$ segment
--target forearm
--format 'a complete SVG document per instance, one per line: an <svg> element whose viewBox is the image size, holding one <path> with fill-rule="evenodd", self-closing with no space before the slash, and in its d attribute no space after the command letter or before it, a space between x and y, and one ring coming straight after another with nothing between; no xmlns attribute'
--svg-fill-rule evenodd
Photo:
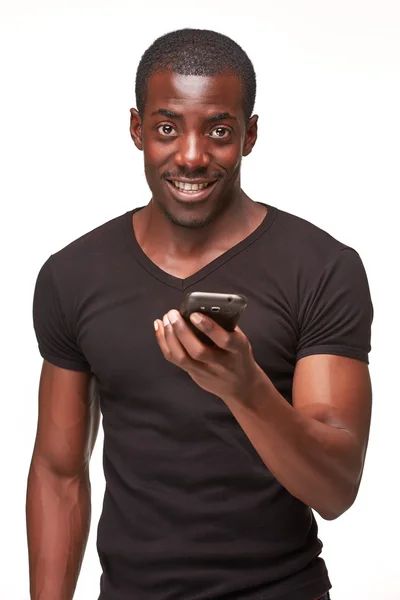
<svg viewBox="0 0 400 600"><path fill-rule="evenodd" d="M349 508L354 501L362 469L359 458L360 453L354 438L346 431L303 414L291 406L276 389L268 378L264 375L246 399L224 399L232 412L267 467L275 477L290 493L315 510L326 519L333 519Z"/></svg>
<svg viewBox="0 0 400 600"><path fill-rule="evenodd" d="M37 460L33 459L28 477L27 500L26 510L30 577L30 592L32 600L72 600L81 566L89 532L91 508L89 479L87 473L77 476L64 477L52 472Z"/></svg>

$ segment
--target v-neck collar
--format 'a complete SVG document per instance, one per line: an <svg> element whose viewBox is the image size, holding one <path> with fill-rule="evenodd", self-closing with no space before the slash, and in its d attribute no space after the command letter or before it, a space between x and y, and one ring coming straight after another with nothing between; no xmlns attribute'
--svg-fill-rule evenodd
<svg viewBox="0 0 400 600"><path fill-rule="evenodd" d="M263 234L267 231L278 213L278 209L264 203L258 202L267 208L267 213L258 227L249 235L219 256L190 276L184 279L173 276L162 269L151 260L143 251L137 240L132 223L132 217L134 213L145 207L139 207L128 211L125 215L125 231L128 247L142 267L157 279L163 283L169 286L183 291L206 277L212 272L220 267L236 255L245 249L253 243Z"/></svg>

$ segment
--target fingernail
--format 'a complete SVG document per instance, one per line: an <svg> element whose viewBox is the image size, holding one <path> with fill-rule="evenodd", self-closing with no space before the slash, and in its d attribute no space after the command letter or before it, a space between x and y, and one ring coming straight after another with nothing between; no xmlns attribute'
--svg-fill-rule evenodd
<svg viewBox="0 0 400 600"><path fill-rule="evenodd" d="M175 311L171 311L168 313L168 317L171 324L173 324L177 322L178 320L178 316L176 312Z"/></svg>
<svg viewBox="0 0 400 600"><path fill-rule="evenodd" d="M154 323L154 328L157 333L159 326L157 320L155 320Z"/></svg>
<svg viewBox="0 0 400 600"><path fill-rule="evenodd" d="M163 320L164 327L168 327L166 326L170 325L170 323L167 315L165 315L163 319Z"/></svg>
<svg viewBox="0 0 400 600"><path fill-rule="evenodd" d="M191 321L197 325L201 324L203 320L203 318L201 314L197 313L192 313L190 316Z"/></svg>

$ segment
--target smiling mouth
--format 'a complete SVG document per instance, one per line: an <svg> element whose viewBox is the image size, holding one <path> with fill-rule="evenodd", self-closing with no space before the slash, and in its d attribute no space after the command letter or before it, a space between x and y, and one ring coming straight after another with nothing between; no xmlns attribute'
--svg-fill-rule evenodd
<svg viewBox="0 0 400 600"><path fill-rule="evenodd" d="M192 184L187 182L183 182L175 180L171 180L167 179L168 183L179 191L185 193L189 195L197 193L202 190L204 190L212 186L216 183L216 179L215 181L199 183L194 183Z"/></svg>

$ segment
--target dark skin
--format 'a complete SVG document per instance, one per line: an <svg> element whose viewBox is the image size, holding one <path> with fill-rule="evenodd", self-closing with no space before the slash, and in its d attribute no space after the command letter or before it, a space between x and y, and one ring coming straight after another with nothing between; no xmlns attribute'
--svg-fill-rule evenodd
<svg viewBox="0 0 400 600"><path fill-rule="evenodd" d="M26 509L31 600L72 600L83 558L89 532L91 511L89 463L97 435L100 415L97 388L90 374L62 369L44 360L40 379L38 427L28 480Z"/></svg>
<svg viewBox="0 0 400 600"><path fill-rule="evenodd" d="M291 493L316 510L326 519L334 519L350 507L356 496L361 478L368 438L371 407L371 389L368 366L358 360L328 355L309 356L297 362L293 384L293 406L289 405L255 362L249 341L239 327L232 333L227 332L205 317L195 324L214 340L215 347L205 347L189 329L172 306L167 315L156 321L156 337L165 358L186 371L199 386L221 398L227 405L271 472ZM136 146L144 152L146 177L152 192L151 202L133 216L133 228L143 251L161 268L178 278L188 277L248 236L265 218L265 207L252 201L240 188L241 157L249 155L257 139L257 116L245 120L240 82L233 74L214 77L183 77L169 72L150 77L144 115L131 110L131 134ZM95 383L89 374L62 369L44 361L40 380L38 428L28 481L27 500L27 521L31 591L31 600L72 600L85 549L90 523L90 496L89 463L99 424L99 403ZM205 199L189 203L168 183L167 178L211 183Z"/></svg>
<svg viewBox="0 0 400 600"><path fill-rule="evenodd" d="M266 213L265 207L250 200L240 188L240 169L242 156L249 155L257 139L257 115L253 116L247 124L244 116L240 80L234 74L215 77L187 77L171 73L162 73L151 77L148 86L145 114L142 119L135 109L131 109L131 134L136 147L144 151L145 173L153 198L146 207L133 215L133 225L138 242L153 262L169 273L181 278L188 277L249 235L261 223ZM216 181L211 193L204 202L195 204L177 202L165 177L177 178L194 181L199 180ZM178 115L174 118L166 117L166 112Z"/></svg>
<svg viewBox="0 0 400 600"><path fill-rule="evenodd" d="M368 365L355 359L331 355L316 355L300 359L296 365L293 386L293 405L288 404L254 360L250 343L239 326L233 333L228 333L204 315L192 315L193 323L215 342L215 347L204 346L190 330L176 309L172 307L170 311L155 323L157 341L165 358L187 372L197 384L225 402L268 468L287 490L329 520L335 519L352 505L357 495L362 475L369 434L372 398ZM131 116L131 134L136 146L144 151L147 180L153 193L151 203L134 216L133 227L144 252L162 269L179 278L188 277L252 232L265 216L257 204L248 198L240 188L240 167L242 158L251 152L257 138L257 115L245 122L240 82L233 74L214 77L186 77L170 73L163 73L150 78L146 107L143 118L133 109ZM172 199L163 177L196 178L200 172L206 180L221 175L212 194L199 206L182 206ZM233 128L226 141L215 140L209 117L229 113L233 118L219 120L218 126ZM193 226L200 223L207 224L200 228ZM225 139L225 131L218 135Z"/></svg>

